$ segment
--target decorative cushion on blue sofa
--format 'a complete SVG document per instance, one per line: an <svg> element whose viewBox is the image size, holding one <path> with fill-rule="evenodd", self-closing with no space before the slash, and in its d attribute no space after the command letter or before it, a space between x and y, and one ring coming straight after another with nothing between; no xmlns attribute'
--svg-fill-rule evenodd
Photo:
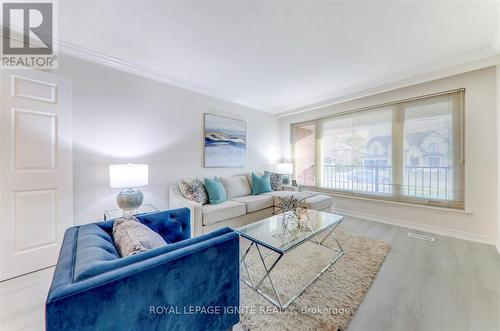
<svg viewBox="0 0 500 331"><path fill-rule="evenodd" d="M115 246L122 257L133 255L138 253L167 245L164 239L159 234L140 222L134 216L129 218L120 218L115 220L113 227L113 238Z"/></svg>

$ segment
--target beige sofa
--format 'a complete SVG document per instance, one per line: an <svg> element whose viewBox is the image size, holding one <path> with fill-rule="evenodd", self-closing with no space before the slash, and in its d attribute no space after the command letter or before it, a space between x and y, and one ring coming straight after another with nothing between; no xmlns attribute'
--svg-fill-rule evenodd
<svg viewBox="0 0 500 331"><path fill-rule="evenodd" d="M328 196L312 192L299 192L290 187L285 187L284 191L276 191L255 195L251 195L251 182L248 175L221 177L220 179L226 191L227 196L227 200L220 204L216 205L207 204L203 205L187 199L182 195L178 185L173 185L169 187L169 208L175 208L186 207L190 209L191 215L191 231L193 236L198 236L222 227L226 227L237 228L245 225L271 216L279 202L279 197L284 198L293 196L300 199L305 198L305 202L308 208L318 210L330 212L332 204L332 199Z"/></svg>

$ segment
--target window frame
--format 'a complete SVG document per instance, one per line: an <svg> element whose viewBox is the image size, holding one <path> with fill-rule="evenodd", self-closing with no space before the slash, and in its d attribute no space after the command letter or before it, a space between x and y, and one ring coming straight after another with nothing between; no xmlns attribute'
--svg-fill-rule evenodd
<svg viewBox="0 0 500 331"><path fill-rule="evenodd" d="M296 179L296 169L297 169L295 157L296 152L295 147L295 127L315 124L315 170L314 185L299 185L305 188L347 197L356 197L365 199L386 201L406 204L404 203L436 207L444 207L445 209L466 210L466 203L467 199L466 190L467 185L466 176L468 172L464 165L465 163L465 87L451 90L408 98L335 113L327 116L319 117L314 119L301 122L295 122L290 124L290 136L291 152L293 168L293 175ZM453 158L453 162L452 168L458 179L454 179L453 184L457 185L461 199L457 200L431 199L401 194L400 192L387 194L383 193L365 193L358 191L346 190L335 188L321 187L322 163L321 146L323 123L339 117L361 112L367 112L381 108L390 106L397 107L413 101L420 101L441 96L451 97L455 94L458 94L459 106L458 110L452 109L452 113L458 111L458 118L454 115L452 126L452 136L458 138L459 148L453 147L456 153L458 149L458 155ZM401 190L404 185L402 177L395 179L396 176L393 171L393 185L396 190ZM404 146L398 146L394 143L395 137L392 137L393 153L403 153L399 158L404 158ZM404 171L404 161L400 165L393 165L394 168L401 167ZM394 114L402 114L404 107L397 110ZM393 119L393 129L394 127L394 122L401 119ZM399 134L403 134L402 128ZM454 141L454 146L458 143ZM397 156L393 156L393 161Z"/></svg>

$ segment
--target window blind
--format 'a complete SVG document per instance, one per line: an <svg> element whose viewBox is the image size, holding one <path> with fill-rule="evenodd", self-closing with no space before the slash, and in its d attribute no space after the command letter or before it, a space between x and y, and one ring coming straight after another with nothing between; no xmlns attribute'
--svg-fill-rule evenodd
<svg viewBox="0 0 500 331"><path fill-rule="evenodd" d="M303 186L332 191L341 194L464 209L464 201L464 90L461 89L349 111L307 122L292 124L292 138L294 175L298 183Z"/></svg>

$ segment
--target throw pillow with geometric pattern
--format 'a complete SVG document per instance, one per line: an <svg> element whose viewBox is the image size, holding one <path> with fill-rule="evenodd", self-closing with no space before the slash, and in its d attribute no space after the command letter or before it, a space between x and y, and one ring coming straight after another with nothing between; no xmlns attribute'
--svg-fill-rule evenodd
<svg viewBox="0 0 500 331"><path fill-rule="evenodd" d="M186 198L192 201L202 204L208 204L208 195L206 191L205 187L203 183L200 179L196 178L185 178L180 181L179 186L182 195Z"/></svg>
<svg viewBox="0 0 500 331"><path fill-rule="evenodd" d="M283 182L283 175L281 174L276 173L267 171L264 172L267 174L269 174L270 178L271 189L274 191L280 191L282 190Z"/></svg>

